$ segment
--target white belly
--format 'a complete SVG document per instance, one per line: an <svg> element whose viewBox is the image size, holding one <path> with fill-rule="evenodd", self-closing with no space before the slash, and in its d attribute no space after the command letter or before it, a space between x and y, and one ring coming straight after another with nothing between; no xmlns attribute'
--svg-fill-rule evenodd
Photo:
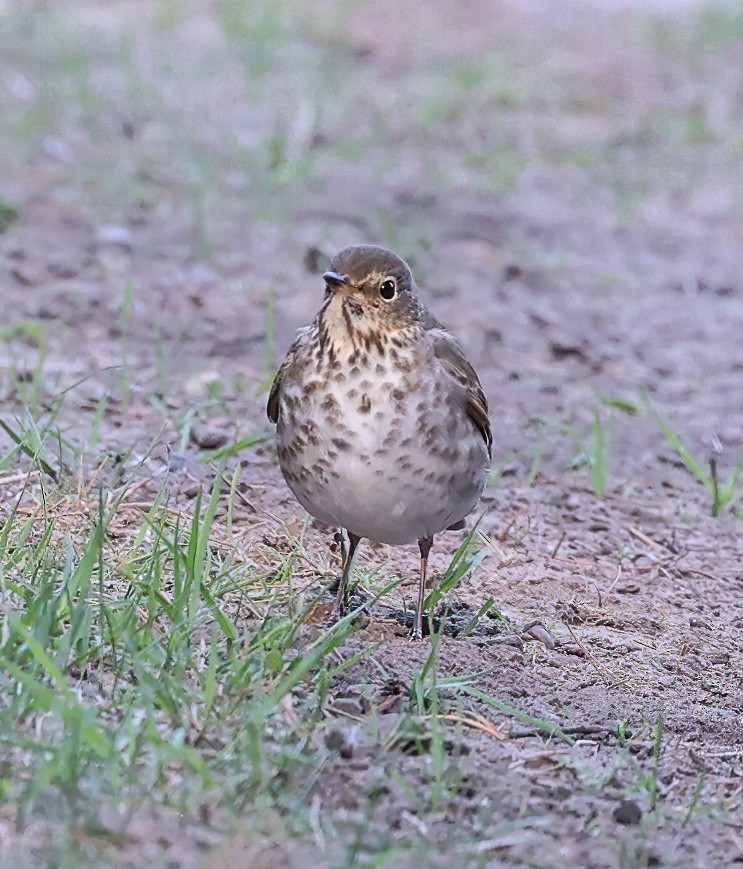
<svg viewBox="0 0 743 869"><path fill-rule="evenodd" d="M386 365L382 374L377 368L372 379L367 370L308 392L296 383L285 383L277 433L279 460L287 482L304 508L319 520L382 543L405 544L434 535L469 514L477 502L487 479L489 460L484 440L471 422L454 389L437 389L433 379L415 382L415 392L402 389L411 383L411 376Z"/></svg>

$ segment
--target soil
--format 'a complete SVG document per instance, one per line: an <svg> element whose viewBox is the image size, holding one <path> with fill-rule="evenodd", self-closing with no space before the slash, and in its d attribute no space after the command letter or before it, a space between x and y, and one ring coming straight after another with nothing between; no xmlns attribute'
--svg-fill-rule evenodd
<svg viewBox="0 0 743 869"><path fill-rule="evenodd" d="M184 511L215 470L199 462L205 451L247 436L269 437L232 459L227 474L242 460L241 499L233 518L248 553L270 560L266 536L302 531L307 519L280 477L260 390L299 326L309 322L321 300L323 263L344 244L382 241L410 258L426 303L463 343L488 393L494 437L494 478L482 501L480 529L490 541L490 557L447 600L465 613L460 628L491 598L493 607L470 634L444 634L437 668L441 678L476 675L473 687L563 732L568 741L464 694L463 707L486 717L492 730L460 725L447 732L446 751L459 775L456 797L425 823L428 840L444 849L453 832L481 842L482 866L725 866L743 860L743 587L740 497L718 517L711 516L711 498L645 407L650 402L706 470L712 456L726 479L743 457L743 159L743 51L740 38L688 56L701 13L685 6L652 17L626 7L502 5L481 1L443 4L428 17L416 12L394 35L373 26L387 4L359 5L342 25L327 24L321 37L339 40L375 87L394 91L397 79L468 51L482 57L494 40L514 48L520 82L531 63L517 51L531 45L566 95L554 105L534 92L502 118L523 161L504 190L482 190L468 178L440 185L416 157L423 143L401 128L399 158L380 176L378 151L353 166L328 158L313 175L281 189L283 216L258 213L248 194L224 186L209 200L206 227L194 224L192 201L165 178L147 201L109 200L81 182L81 165L95 146L69 122L59 137L73 149L70 159L49 147L16 162L0 193L19 207L21 219L0 237L0 288L5 342L0 377L3 418L19 416L38 367L39 341L19 324L37 324L46 336L42 404L67 390L60 417L69 438L88 439L99 402L108 396L98 453L131 456L131 481L143 503L166 484ZM384 838L419 821L414 801L390 770L415 778L423 762L398 732L404 695L429 654L428 642L411 646L394 615L399 598L372 607L342 651L348 657L375 641L377 667L364 660L345 672L331 694L340 711L325 725L326 739L337 749L316 782L318 804L338 818L368 817L368 836ZM406 576L402 595L411 599L417 553L364 543L359 555L361 585L374 567L384 581ZM259 859L239 833L196 858L175 833L158 858L198 866ZM700 142L648 132L648 117L688 117L694 106L704 105L707 128ZM274 863L332 865L333 846L309 842L275 845ZM597 418L607 442L608 484L603 498L594 489ZM433 574L443 574L463 535L449 532L436 541ZM178 40L192 48L208 38L195 10L179 24ZM311 524L304 545L326 561L333 533ZM438 164L455 163L461 143L455 134L434 144ZM220 139L197 92L189 122ZM371 726L390 734L389 752L372 753ZM664 819L652 808L648 771L652 771ZM548 127L563 150L547 148L536 134ZM79 14L95 24L99 4L84 2ZM636 762L615 763L626 739ZM634 197L627 214L616 203L628 188ZM112 28L136 13L123 3ZM235 113L247 111L248 95L238 93ZM134 149L147 125L135 117ZM18 490L11 481L2 493L7 506ZM89 479L97 472L91 459L80 472ZM658 38L637 37L639 21ZM342 137L330 123L318 136ZM319 17L332 3L312 3ZM382 710L369 725L368 708Z"/></svg>

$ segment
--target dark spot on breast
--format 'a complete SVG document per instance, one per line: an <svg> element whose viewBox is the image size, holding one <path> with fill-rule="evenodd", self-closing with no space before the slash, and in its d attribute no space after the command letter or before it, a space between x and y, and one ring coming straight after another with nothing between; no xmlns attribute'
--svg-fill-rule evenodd
<svg viewBox="0 0 743 869"><path fill-rule="evenodd" d="M313 464L311 469L313 474L317 477L321 479L325 479L325 473L327 466L325 462L319 461Z"/></svg>
<svg viewBox="0 0 743 869"><path fill-rule="evenodd" d="M368 414L371 410L371 402L367 394L363 394L360 403L358 407L358 411L363 414Z"/></svg>
<svg viewBox="0 0 743 869"><path fill-rule="evenodd" d="M347 440L340 438L333 438L331 442L337 449L341 451L345 451L349 450L351 445Z"/></svg>

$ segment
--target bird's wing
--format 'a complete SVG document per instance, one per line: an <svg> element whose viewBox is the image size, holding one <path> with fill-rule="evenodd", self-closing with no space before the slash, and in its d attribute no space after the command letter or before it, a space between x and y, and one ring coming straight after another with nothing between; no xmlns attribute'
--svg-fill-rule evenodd
<svg viewBox="0 0 743 869"><path fill-rule="evenodd" d="M482 435L490 456L493 439L488 413L488 404L477 374L466 358L462 349L453 337L434 320L435 325L426 328L433 341L434 354L444 368L464 389L465 406L468 415Z"/></svg>
<svg viewBox="0 0 743 869"><path fill-rule="evenodd" d="M300 331L297 338L289 349L285 358L278 370L274 378L269 394L266 407L267 416L270 421L274 423L278 423L281 389L286 373L291 368L300 352L302 347L306 340L309 329L305 328Z"/></svg>

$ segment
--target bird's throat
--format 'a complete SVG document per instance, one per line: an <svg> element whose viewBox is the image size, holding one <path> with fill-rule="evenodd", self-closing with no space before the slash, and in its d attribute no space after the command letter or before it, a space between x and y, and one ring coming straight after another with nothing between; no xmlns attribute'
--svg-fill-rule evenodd
<svg viewBox="0 0 743 869"><path fill-rule="evenodd" d="M338 293L333 295L321 311L318 322L321 343L326 347L332 347L337 355L342 356L367 343L373 335L379 331L376 323L367 313L363 304L348 295Z"/></svg>

